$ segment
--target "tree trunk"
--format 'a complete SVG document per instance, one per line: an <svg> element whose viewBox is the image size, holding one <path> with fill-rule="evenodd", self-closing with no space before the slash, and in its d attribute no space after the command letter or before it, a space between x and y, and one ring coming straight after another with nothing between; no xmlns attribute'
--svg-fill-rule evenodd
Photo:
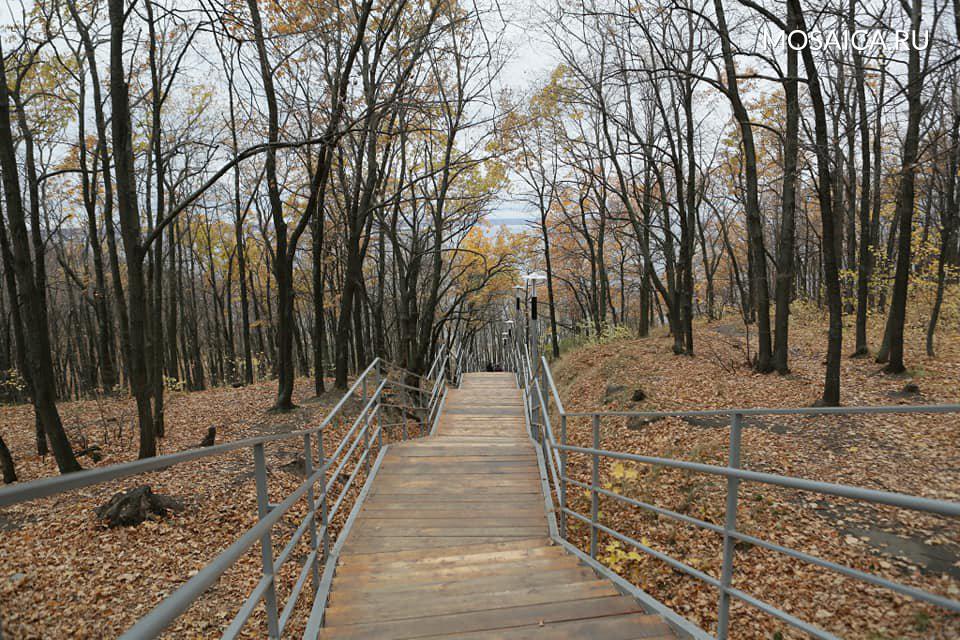
<svg viewBox="0 0 960 640"><path fill-rule="evenodd" d="M941 215L941 245L937 269L937 284L935 298L926 332L926 351L928 356L934 357L935 353L934 342L936 329L941 311L946 283L946 267L952 263L957 227L960 220L960 201L957 197L957 173L960 166L960 114L954 112L950 135L950 148L948 153L945 207ZM952 85L952 102L955 109L958 102L958 91L956 85Z"/></svg>
<svg viewBox="0 0 960 640"><path fill-rule="evenodd" d="M840 402L840 362L842 354L842 296L839 279L838 256L836 245L836 230L831 189L832 181L827 133L826 109L824 104L817 66L809 47L804 47L802 53L815 120L815 143L818 176L817 187L821 213L823 252L823 275L826 287L829 318L827 361L823 394L820 402L827 406L837 406ZM788 0L789 6L796 18L798 30L807 31L802 9L799 0Z"/></svg>
<svg viewBox="0 0 960 640"><path fill-rule="evenodd" d="M798 74L798 52L787 46L787 76L784 80L786 107L786 128L784 133L782 199L782 212L775 292L775 340L773 357L775 369L781 374L788 373L789 318L794 268L793 262L795 238L797 162L798 162L800 109L797 78ZM796 21L788 5L788 34L796 28Z"/></svg>
<svg viewBox="0 0 960 640"><path fill-rule="evenodd" d="M751 280L753 284L754 302L758 328L758 344L756 370L765 373L773 370L769 308L769 296L762 224L758 194L758 180L756 154L753 133L748 113L740 98L735 64L723 7L722 0L714 0L714 4L725 65L727 93L740 128L746 181L745 205L751 265Z"/></svg>
<svg viewBox="0 0 960 640"><path fill-rule="evenodd" d="M871 231L871 156L870 133L867 111L866 96L866 83L862 53L854 47L853 53L857 103L861 151L861 182L859 216L860 234L859 253L857 267L857 304L855 328L855 356L866 355L869 351L867 335L867 320L869 285L873 262L873 247ZM852 33L855 26L856 0L851 0L848 16L848 23ZM881 168L877 166L878 174Z"/></svg>
<svg viewBox="0 0 960 640"><path fill-rule="evenodd" d="M912 233L915 193L916 166L919 155L920 126L923 108L921 101L923 78L921 71L921 54L918 47L909 47L907 87L908 120L903 145L900 186L897 202L899 222L899 235L897 259L893 291L891 297L887 327L889 338L889 356L885 372L896 374L904 371L904 335L909 278L911 265ZM911 35L919 34L923 0L913 0L909 13L911 20Z"/></svg>
<svg viewBox="0 0 960 640"><path fill-rule="evenodd" d="M141 247L140 220L135 179L135 168L132 143L132 130L128 88L123 66L123 47L125 8L124 0L109 0L109 12L111 29L110 70L111 122L112 126L117 205L127 265L127 275L130 352L129 361L130 386L137 403L139 423L139 458L156 456L156 438L152 413L148 355L146 341L148 304L143 267L146 251Z"/></svg>
<svg viewBox="0 0 960 640"><path fill-rule="evenodd" d="M0 437L0 471L2 471L2 476L4 484L10 484L17 481L17 477L13 459L9 450L2 437Z"/></svg>
<svg viewBox="0 0 960 640"><path fill-rule="evenodd" d="M0 166L11 237L13 265L25 316L25 336L27 344L27 363L31 373L35 411L40 418L61 472L65 473L81 469L65 433L56 405L55 378L49 333L43 306L43 295L38 291L31 264L30 247L21 197L16 155L10 117L10 101L5 69L0 64ZM0 47L0 59L4 59L1 45Z"/></svg>

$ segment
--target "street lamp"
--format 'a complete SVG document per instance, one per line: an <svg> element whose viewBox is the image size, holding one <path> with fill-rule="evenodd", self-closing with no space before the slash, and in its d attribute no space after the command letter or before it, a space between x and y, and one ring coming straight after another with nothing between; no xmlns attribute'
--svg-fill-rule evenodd
<svg viewBox="0 0 960 640"><path fill-rule="evenodd" d="M545 281L547 276L535 272L522 277L531 288L530 307L531 332L530 339L532 346L532 355L534 362L530 364L536 368L539 361L539 327L537 297L536 287L538 282Z"/></svg>
<svg viewBox="0 0 960 640"><path fill-rule="evenodd" d="M538 319L537 306L537 283L546 280L546 276L538 273L532 273L523 277L532 288L531 303L531 319L536 320Z"/></svg>
<svg viewBox="0 0 960 640"><path fill-rule="evenodd" d="M504 342L507 346L505 348L505 359L508 370L512 363L514 352L511 344L513 337L512 328L513 330L514 320L507 319L503 321L507 328L507 330L503 332Z"/></svg>
<svg viewBox="0 0 960 640"><path fill-rule="evenodd" d="M518 284L513 287L515 292L516 308L516 312L518 316L521 309L521 295L525 294L525 286Z"/></svg>

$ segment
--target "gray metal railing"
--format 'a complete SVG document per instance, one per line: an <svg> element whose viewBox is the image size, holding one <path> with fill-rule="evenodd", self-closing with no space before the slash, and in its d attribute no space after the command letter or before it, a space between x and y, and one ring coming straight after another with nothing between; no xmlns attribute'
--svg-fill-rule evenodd
<svg viewBox="0 0 960 640"><path fill-rule="evenodd" d="M568 412L564 408L547 361L544 357L533 367L527 346L519 344L514 351L515 374L524 399L524 407L532 437L540 444L544 476L549 477L558 516L554 537L570 551L578 553L568 536L569 517L589 527L589 556L583 557L597 568L598 534L604 534L665 563L672 568L718 590L716 639L726 640L730 628L730 600L737 599L817 638L836 640L835 635L733 586L736 542L750 544L953 612L960 612L960 602L744 533L736 528L740 483L753 482L934 514L954 518L960 516L960 503L956 502L741 469L743 418L747 416L774 415L907 414L960 414L960 404L935 405L801 408L766 408L677 411L629 412L609 411ZM722 466L602 449L600 432L602 417L635 417L647 419L670 417L712 417L730 417L730 433L726 466ZM726 478L726 500L723 526L639 500L600 486L600 458L630 461ZM720 577L715 577L600 522L600 496L683 523L705 529L723 537ZM607 569L616 582L649 604L683 634L699 638L714 638ZM592 446L586 447L568 444L568 422L570 418L590 419ZM570 453L585 455L590 461L590 482L584 482L569 476L567 459ZM567 497L569 485L583 490L590 495L590 513L585 515L570 508ZM559 425L559 435L555 434L551 416L551 400Z"/></svg>
<svg viewBox="0 0 960 640"><path fill-rule="evenodd" d="M384 431L403 426L397 440L408 440L410 418L383 424L381 412L392 406L404 408L419 421L418 438L427 435L436 427L448 384L444 363L448 353L445 345L440 346L427 376L419 376L377 357L359 376L317 427L281 434L251 438L23 483L0 489L0 508L198 460L249 449L252 454L259 521L132 626L121 638L136 639L156 637L191 606L196 600L259 541L261 547L261 577L222 634L222 638L237 638L260 602L265 604L267 635L272 639L283 637L307 581L311 581L314 603L302 637L315 640L323 622L323 611L338 554L388 444L384 442ZM279 503L269 502L265 447L278 441L301 440L305 480ZM306 535L310 550L282 609L277 596L276 577ZM349 400L358 397L362 405L349 428L329 455L324 452L322 434L335 419L344 417ZM273 536L274 526L301 500L306 500L307 512L275 558ZM367 476L345 525L332 537L332 521L346 502L361 471ZM408 383L416 379L419 387Z"/></svg>

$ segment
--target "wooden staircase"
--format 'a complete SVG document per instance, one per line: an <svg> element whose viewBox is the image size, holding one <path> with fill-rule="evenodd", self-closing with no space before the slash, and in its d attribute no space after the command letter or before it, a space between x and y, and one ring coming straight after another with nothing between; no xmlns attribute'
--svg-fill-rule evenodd
<svg viewBox="0 0 960 640"><path fill-rule="evenodd" d="M405 639L409 638L508 639L544 638L629 640L643 638L674 638L668 626L658 616L644 614L641 606L550 541L535 450L525 431L521 396L512 373L465 373L461 387L450 391L435 437L393 446L385 456L368 497L342 551L328 601L322 638Z"/></svg>

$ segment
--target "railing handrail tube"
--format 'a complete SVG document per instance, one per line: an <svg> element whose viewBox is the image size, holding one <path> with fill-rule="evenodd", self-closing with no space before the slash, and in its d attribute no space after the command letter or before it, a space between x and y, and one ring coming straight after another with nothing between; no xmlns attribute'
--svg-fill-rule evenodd
<svg viewBox="0 0 960 640"><path fill-rule="evenodd" d="M213 445L209 447L198 448L132 461L24 482L0 489L0 507L4 507L122 478L163 469L183 463L268 443L320 432L327 427L330 421L353 394L379 359L375 359L373 363L360 375L319 426L285 433L251 437Z"/></svg>
<svg viewBox="0 0 960 640"><path fill-rule="evenodd" d="M540 436L547 456L543 460L548 475L552 477L553 490L560 496L569 483L598 495L603 495L633 506L723 535L726 547L730 540L742 541L840 574L954 612L960 612L960 601L954 600L740 532L731 516L729 494L725 524L718 525L628 497L601 487L596 476L596 459L602 457L673 468L728 478L728 495L740 480L835 496L950 517L960 516L960 502L741 469L732 454L740 444L734 434L743 416L764 415L935 414L960 413L960 404L782 408L725 409L686 411L565 411L548 362L543 356L537 364L542 368L543 382L531 367L527 346L518 344L515 348L516 370L528 421L532 425L535 405L540 413ZM733 421L731 440L731 460L724 466L613 451L601 448L596 438L598 420L604 417L651 417L730 417ZM728 575L715 578L663 552L658 551L599 522L595 513L591 516L580 513L561 503L557 511L581 521L594 531L599 531L628 544L719 590L721 594L720 614L724 613L727 598L736 598L809 634L825 640L836 640L837 636L730 585ZM548 412L549 396L553 396L560 419L592 417L594 424L594 447L581 447L557 442ZM570 478L555 457L576 452L594 458L594 478L587 483ZM725 627L721 624L717 637L725 637ZM561 530L557 538L565 542L566 534Z"/></svg>
<svg viewBox="0 0 960 640"><path fill-rule="evenodd" d="M895 591L903 595L954 611L960 611L960 604L949 599L910 586L790 548L738 531L726 531L723 526L712 523L620 494L602 487L596 487L597 492L616 500L674 520L702 528L721 535L726 533L739 541L786 555L805 562L829 569L846 576ZM565 482L590 491L590 484L572 478L564 477Z"/></svg>
<svg viewBox="0 0 960 640"><path fill-rule="evenodd" d="M570 416L565 411L564 406L553 378L552 371L544 355L541 358L542 362L541 365L546 375L550 393L555 401L559 415L566 416Z"/></svg>
<svg viewBox="0 0 960 640"><path fill-rule="evenodd" d="M385 391L390 384L424 393L428 390L390 379L389 366L433 383L430 401L424 407L430 416L439 411L447 368L438 371L437 364L447 352L445 344L440 347L430 372L436 379L415 374L377 357L363 370L317 426L284 433L253 437L79 472L57 477L44 478L0 489L0 507L11 505L135 475L169 468L179 464L252 448L259 475L264 469L263 448L265 444L303 437L305 455L312 457L311 436L317 434L321 458L315 469L308 459L305 480L278 504L269 504L264 476L257 475L258 521L171 594L163 599L124 633L123 638L155 637L182 614L256 543L263 545L278 522L304 495L309 497L307 511L275 560L267 553L263 554L263 574L244 600L224 632L224 637L231 638L239 633L258 604L265 600L271 619L271 634L282 634L318 558L321 550L315 545L321 536L326 543L330 522L347 496L361 469L368 470L375 437L382 457L384 444L379 437L383 429L379 417ZM311 549L278 619L274 593L276 577L307 531L311 531ZM329 457L322 453L322 433L358 392L362 393L363 405ZM327 500L340 474L355 459L353 470L341 488L331 510L326 509ZM368 380L375 373L378 384L368 397ZM323 520L316 532L317 510L322 509ZM318 480L322 485L315 496L314 489ZM328 482L325 477L335 467Z"/></svg>
<svg viewBox="0 0 960 640"><path fill-rule="evenodd" d="M261 536L272 528L324 473L326 469L320 468L302 483L280 503L274 506L269 513L248 529L232 544L175 591L164 599L152 610L121 636L121 640L132 640L159 635L170 623L178 617L253 545L260 541Z"/></svg>
<svg viewBox="0 0 960 640"><path fill-rule="evenodd" d="M385 378L370 397L354 421L349 430L345 433L336 449L329 455L328 459L332 461L340 457L348 441L356 430L361 421L367 414L370 409L376 402L388 382ZM358 434L353 446L351 446L348 454L343 459L333 475L333 480L339 474L343 466L349 458L355 446L360 434ZM326 488L329 490L329 484Z"/></svg>
<svg viewBox="0 0 960 640"><path fill-rule="evenodd" d="M641 418L698 417L729 417L736 414L744 416L775 415L839 415L862 414L904 414L925 413L929 414L960 413L960 404L927 404L923 405L885 405L838 407L746 408L732 408L705 410L652 411L567 411L563 413L568 417L637 417Z"/></svg>
<svg viewBox="0 0 960 640"><path fill-rule="evenodd" d="M946 516L960 516L960 503L894 492L884 491L807 479L687 461L583 447L553 443L558 449L585 454L595 454L611 458L664 466L726 477L733 477L752 482L775 485L793 489L860 500Z"/></svg>

